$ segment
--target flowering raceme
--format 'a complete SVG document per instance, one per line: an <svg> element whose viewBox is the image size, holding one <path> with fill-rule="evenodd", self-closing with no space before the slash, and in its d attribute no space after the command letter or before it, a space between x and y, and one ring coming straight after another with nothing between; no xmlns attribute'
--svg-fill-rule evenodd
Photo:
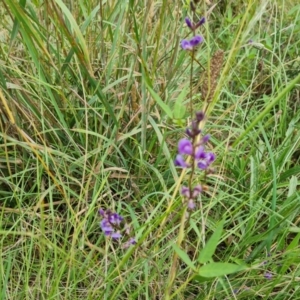
<svg viewBox="0 0 300 300"><path fill-rule="evenodd" d="M207 152L205 149L205 144L209 141L210 137L209 135L204 135L199 141L199 135L201 134L201 130L199 128L199 124L205 117L203 112L197 112L195 118L192 122L191 128L189 128L185 131L189 138L182 138L178 143L178 153L176 157L174 162L176 166L183 168L192 168L192 174L194 171L194 167L197 166L201 170L208 170L211 164L215 159L215 154L211 152ZM195 203L194 201L202 191L202 187L199 184L193 187L190 184L189 187L183 186L181 189L181 195L186 199L187 207L191 210L195 208ZM188 163L188 158L190 159Z"/></svg>
<svg viewBox="0 0 300 300"><path fill-rule="evenodd" d="M181 47L185 50L193 51L192 50L201 43L203 42L203 37L199 35L195 35L195 30L199 27L205 23L205 19L203 16L197 23L193 23L189 18L185 18L185 21L187 25L191 30L194 34L194 36L189 40L182 40L181 43Z"/></svg>
<svg viewBox="0 0 300 300"><path fill-rule="evenodd" d="M128 235L130 234L130 230L129 226L125 223L124 225L123 222L123 217L116 213L111 212L110 210L105 210L101 209L100 208L99 213L101 215L102 219L100 223L100 226L105 236L111 237L113 239L117 240L123 237L122 233L121 232L121 228ZM135 239L131 237L123 246L125 248L129 247L131 245L136 244L136 240Z"/></svg>
<svg viewBox="0 0 300 300"><path fill-rule="evenodd" d="M118 228L123 220L123 217L116 213L113 213L109 210L105 211L102 209L100 209L99 212L100 214L103 218L101 222L100 221L100 226L105 235L108 236L112 237L114 239L118 239L122 237L122 236Z"/></svg>
<svg viewBox="0 0 300 300"><path fill-rule="evenodd" d="M183 168L187 168L191 167L191 164L187 162L183 155L187 155L192 157L198 168L202 170L206 170L211 164L215 159L215 154L211 152L206 152L204 146L205 143L209 140L209 136L205 136L200 142L198 145L193 145L192 141L189 140L185 138L181 139L178 144L178 153L179 153L176 157L175 161L175 165Z"/></svg>

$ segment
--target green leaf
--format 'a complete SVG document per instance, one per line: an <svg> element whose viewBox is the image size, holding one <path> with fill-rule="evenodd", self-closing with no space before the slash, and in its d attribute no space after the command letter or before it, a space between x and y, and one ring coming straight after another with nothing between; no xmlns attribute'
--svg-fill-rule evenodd
<svg viewBox="0 0 300 300"><path fill-rule="evenodd" d="M203 277L199 275L196 275L193 279L197 281L198 283L202 283L210 281L212 281L215 279L213 278Z"/></svg>
<svg viewBox="0 0 300 300"><path fill-rule="evenodd" d="M168 117L172 119L173 114L169 106L165 103L163 101L157 93L147 84L147 88L149 91L151 95L156 102L167 115Z"/></svg>
<svg viewBox="0 0 300 300"><path fill-rule="evenodd" d="M193 263L190 259L188 255L181 249L175 244L174 243L173 247L175 251L185 264L191 268L192 270L196 271L196 269Z"/></svg>
<svg viewBox="0 0 300 300"><path fill-rule="evenodd" d="M19 32L19 25L20 25L18 20L19 19L15 18L12 31L10 41L10 47L11 47L13 42L16 38ZM20 6L24 9L26 5L26 0L20 0L19 3Z"/></svg>
<svg viewBox="0 0 300 300"><path fill-rule="evenodd" d="M291 91L300 81L300 74L297 75L299 76L297 76L292 80L280 91L276 97L272 98L272 99L261 112L256 117L246 129L234 142L232 146L232 147L236 147L245 136L263 119L275 105Z"/></svg>
<svg viewBox="0 0 300 300"><path fill-rule="evenodd" d="M183 102L186 98L187 91L186 88L184 88L179 95L176 100L174 105L173 112L173 118L176 119L181 119L185 116L186 110L186 105L183 104Z"/></svg>
<svg viewBox="0 0 300 300"><path fill-rule="evenodd" d="M297 190L298 182L297 178L296 176L292 176L290 179L289 186L288 197L292 196Z"/></svg>
<svg viewBox="0 0 300 300"><path fill-rule="evenodd" d="M68 8L64 3L64 2L60 0L56 0L57 5L60 7L63 13L68 21L71 25L73 32L75 33L76 39L78 42L83 53L84 58L90 73L93 74L91 65L90 64L88 48L82 33L74 17L71 12Z"/></svg>
<svg viewBox="0 0 300 300"><path fill-rule="evenodd" d="M238 265L230 263L224 263L214 262L201 267L199 271L199 275L203 277L209 277L207 278L223 276L234 273L248 269L246 265Z"/></svg>
<svg viewBox="0 0 300 300"><path fill-rule="evenodd" d="M203 264L209 261L212 257L215 252L217 246L220 240L222 234L224 222L226 220L222 220L217 227L215 231L210 238L205 246L200 253L198 259L199 262Z"/></svg>

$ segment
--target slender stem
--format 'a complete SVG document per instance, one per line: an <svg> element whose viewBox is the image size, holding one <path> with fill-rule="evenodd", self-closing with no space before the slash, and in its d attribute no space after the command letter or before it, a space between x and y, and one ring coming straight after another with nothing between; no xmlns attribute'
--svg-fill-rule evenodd
<svg viewBox="0 0 300 300"><path fill-rule="evenodd" d="M178 257L178 255L175 250L174 252L172 261L172 265L169 273L169 277L168 284L165 295L165 300L169 300L170 298L171 290L176 276ZM183 210L181 221L178 238L176 245L179 247L180 247L185 235L184 236L184 231L186 220L186 216L187 208L186 206Z"/></svg>
<svg viewBox="0 0 300 300"><path fill-rule="evenodd" d="M190 80L190 110L191 118L193 118L193 100L192 102L193 96L193 79L192 81L193 77L193 66L195 50L193 48L191 56L191 63Z"/></svg>

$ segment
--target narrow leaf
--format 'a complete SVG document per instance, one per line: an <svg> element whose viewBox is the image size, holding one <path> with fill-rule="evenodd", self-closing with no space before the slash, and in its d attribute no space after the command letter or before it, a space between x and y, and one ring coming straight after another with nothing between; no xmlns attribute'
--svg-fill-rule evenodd
<svg viewBox="0 0 300 300"><path fill-rule="evenodd" d="M191 268L192 270L196 271L196 269L193 263L190 259L188 255L181 249L175 244L174 243L173 247L175 251L185 264Z"/></svg>
<svg viewBox="0 0 300 300"><path fill-rule="evenodd" d="M165 103L163 101L157 93L148 85L147 84L147 89L148 89L151 95L156 102L170 119L173 115L172 111L169 106Z"/></svg>
<svg viewBox="0 0 300 300"><path fill-rule="evenodd" d="M183 103L186 98L187 91L185 87L178 96L175 102L173 110L173 118L176 119L182 119L185 115L186 111L186 107L184 103Z"/></svg>
<svg viewBox="0 0 300 300"><path fill-rule="evenodd" d="M230 263L224 263L214 262L216 263L211 263L201 267L199 271L199 275L203 277L217 277L226 275L234 273L248 269L246 265L238 265Z"/></svg>
<svg viewBox="0 0 300 300"><path fill-rule="evenodd" d="M223 229L224 221L225 220L222 220L217 227L215 231L210 238L205 246L200 253L198 259L199 262L203 264L204 263L208 262L212 257L215 252L216 249L221 237Z"/></svg>

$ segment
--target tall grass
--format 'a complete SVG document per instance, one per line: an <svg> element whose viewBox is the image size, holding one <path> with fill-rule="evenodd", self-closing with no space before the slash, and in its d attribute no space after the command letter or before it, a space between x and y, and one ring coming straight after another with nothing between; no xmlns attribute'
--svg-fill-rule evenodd
<svg viewBox="0 0 300 300"><path fill-rule="evenodd" d="M299 87L300 5L295 1L224 1L210 6L201 0L198 16L206 15L207 21L201 33L206 41L196 53L193 82L193 107L195 111L205 108L200 91L204 69L209 70L212 55L220 48L225 52L224 63L215 94L207 109L207 121L203 131L211 135L210 147L217 155L214 173L206 178L205 193L201 196L202 209L195 210L184 233L184 240L179 249L175 245L178 239L183 202L177 191L186 174L175 169L173 161L176 154L177 143L188 123L189 109L188 101L191 57L178 46L187 33L183 21L189 6L185 1L63 1L59 0L45 1L4 0L1 5L0 58L0 124L1 128L0 169L0 246L0 299L165 299L174 252L179 255L169 298L177 299L299 299L300 264L299 247L300 232L299 159L300 132ZM244 271L225 276L202 277L190 267L189 261L195 262L224 217L225 223L212 261L233 263L246 266ZM126 249L104 236L99 226L99 207L118 211L129 223L138 243ZM186 110L176 119L176 98L182 97Z"/></svg>

